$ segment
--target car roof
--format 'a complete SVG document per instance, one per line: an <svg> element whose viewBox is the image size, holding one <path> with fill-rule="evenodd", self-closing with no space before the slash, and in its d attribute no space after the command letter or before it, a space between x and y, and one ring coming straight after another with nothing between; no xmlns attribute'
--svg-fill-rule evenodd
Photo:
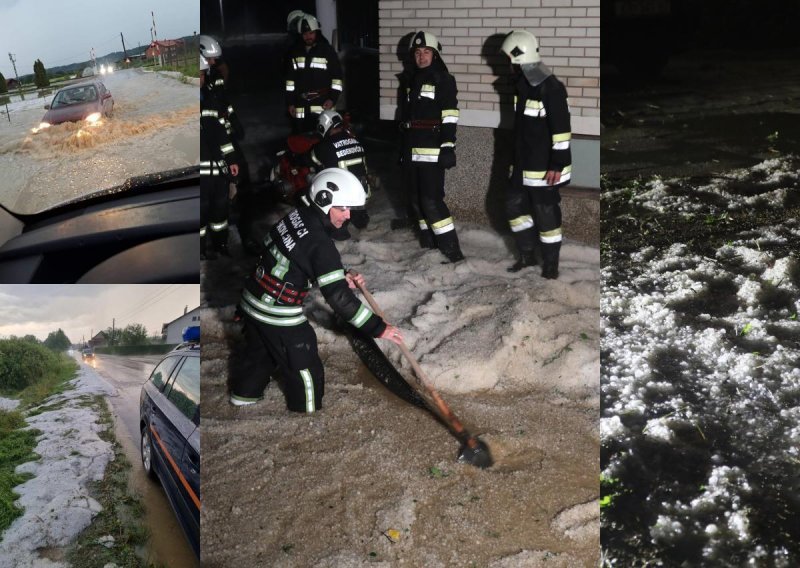
<svg viewBox="0 0 800 568"><path fill-rule="evenodd" d="M173 350L168 353L169 355L178 353L182 354L195 355L199 355L200 351L200 344L195 342L185 342L176 346Z"/></svg>
<svg viewBox="0 0 800 568"><path fill-rule="evenodd" d="M66 86L59 89L56 93L60 92L78 88L82 88L90 85L96 87L102 85L104 86L101 81L97 80L89 81Z"/></svg>

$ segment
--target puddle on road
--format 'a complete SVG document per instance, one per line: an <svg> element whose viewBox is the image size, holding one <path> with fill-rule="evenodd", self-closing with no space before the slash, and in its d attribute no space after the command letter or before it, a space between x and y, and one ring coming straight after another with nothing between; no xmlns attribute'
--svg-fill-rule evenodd
<svg viewBox="0 0 800 568"><path fill-rule="evenodd" d="M132 466L129 481L129 490L140 496L145 509L144 522L148 528L150 536L145 546L136 553L150 565L165 566L172 568L192 568L200 566L178 523L159 482L148 478L143 469L137 441L132 440L123 423L114 411L115 435Z"/></svg>

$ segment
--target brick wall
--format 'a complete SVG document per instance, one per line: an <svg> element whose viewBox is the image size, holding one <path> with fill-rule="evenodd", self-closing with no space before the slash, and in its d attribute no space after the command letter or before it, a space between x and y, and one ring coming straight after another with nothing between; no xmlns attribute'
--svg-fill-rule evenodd
<svg viewBox="0 0 800 568"><path fill-rule="evenodd" d="M501 118L501 111L510 112L513 94L504 78L510 71L507 59L498 51L504 35L513 29L527 29L539 38L541 58L567 86L572 116L573 134L595 137L600 135L600 0L379 0L381 118L395 119L398 83L395 75L402 71L403 65L398 55L398 47L408 34L422 29L436 35L442 45L443 59L456 79L459 91L460 126L496 127L507 124Z"/></svg>

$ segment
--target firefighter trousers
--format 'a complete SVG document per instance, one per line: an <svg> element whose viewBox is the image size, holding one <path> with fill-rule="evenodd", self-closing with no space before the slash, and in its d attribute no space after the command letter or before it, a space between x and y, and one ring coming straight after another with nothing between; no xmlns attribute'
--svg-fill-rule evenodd
<svg viewBox="0 0 800 568"><path fill-rule="evenodd" d="M521 175L514 174L509 184L506 197L506 211L516 245L521 255L532 256L538 238L541 248L543 263L558 263L562 234L561 226L562 220L559 187L529 187L522 184Z"/></svg>
<svg viewBox="0 0 800 568"><path fill-rule="evenodd" d="M459 242L451 214L444 200L445 194L444 190L445 170L437 165L418 165L410 164L406 168L407 185L409 192L409 208L413 215L412 221L417 222L419 227L420 242L423 247L434 248L438 247L446 256L460 251Z"/></svg>
<svg viewBox="0 0 800 568"><path fill-rule="evenodd" d="M228 234L229 200L229 181L226 175L213 175L211 176L201 176L200 182L201 190L200 215L201 229L201 236L208 236L215 246L226 246Z"/></svg>
<svg viewBox="0 0 800 568"><path fill-rule="evenodd" d="M245 349L235 360L231 370L230 391L232 396L244 401L260 400L273 372L278 369L284 379L284 392L288 409L292 411L310 413L320 409L324 392L324 368L319 357L315 332L308 322L295 326L274 326L262 323L244 315L244 325Z"/></svg>

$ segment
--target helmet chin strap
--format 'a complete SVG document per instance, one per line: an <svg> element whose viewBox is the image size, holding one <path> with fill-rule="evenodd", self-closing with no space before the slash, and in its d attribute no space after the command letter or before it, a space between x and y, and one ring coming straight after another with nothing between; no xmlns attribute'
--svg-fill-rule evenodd
<svg viewBox="0 0 800 568"><path fill-rule="evenodd" d="M520 67L523 74L531 86L536 87L547 79L553 72L542 62L537 63L529 64L521 64Z"/></svg>

